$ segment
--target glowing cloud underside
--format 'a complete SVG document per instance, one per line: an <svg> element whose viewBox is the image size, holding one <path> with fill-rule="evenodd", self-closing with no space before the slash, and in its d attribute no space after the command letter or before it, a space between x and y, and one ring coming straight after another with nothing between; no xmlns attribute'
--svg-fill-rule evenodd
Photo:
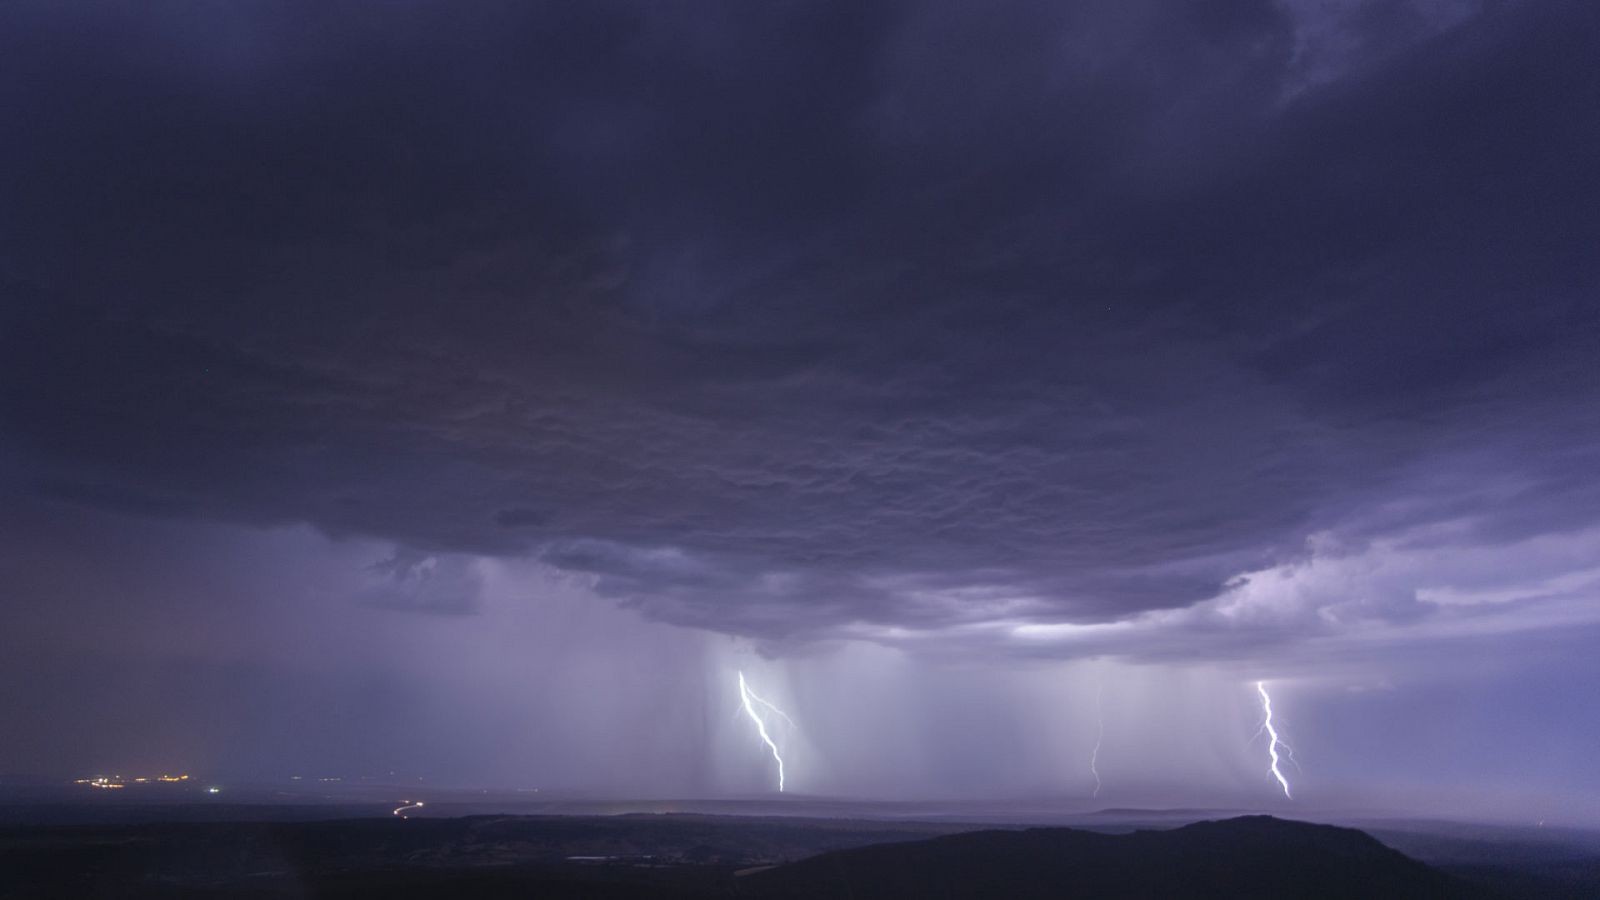
<svg viewBox="0 0 1600 900"><path fill-rule="evenodd" d="M776 714L793 726L793 721L783 712L751 691L741 670L738 674L739 685L743 709L755 724L759 735L770 751L777 764L777 787L779 792L783 792L785 787L784 762L775 743L768 733L764 719L756 710L754 704L759 704Z"/></svg>
<svg viewBox="0 0 1600 900"><path fill-rule="evenodd" d="M1280 760L1279 747L1283 746L1286 750L1288 745L1283 745L1274 726L1271 699L1262 681L1257 681L1256 686L1262 702L1265 717L1262 727L1269 739L1270 773L1280 785L1286 798L1292 798L1289 784L1279 767Z"/></svg>

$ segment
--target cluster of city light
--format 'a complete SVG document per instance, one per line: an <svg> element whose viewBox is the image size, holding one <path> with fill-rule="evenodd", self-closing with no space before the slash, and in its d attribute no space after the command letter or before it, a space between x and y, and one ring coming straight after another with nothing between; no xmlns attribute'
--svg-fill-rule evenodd
<svg viewBox="0 0 1600 900"><path fill-rule="evenodd" d="M178 783L190 780L189 774L173 775L162 774L154 777L143 776L128 778L121 775L100 776L77 779L72 783L98 789L122 789L131 784L145 784L154 782L163 783Z"/></svg>
<svg viewBox="0 0 1600 900"><path fill-rule="evenodd" d="M784 762L777 745L769 733L765 717L757 710L758 706L782 719L792 727L795 723L785 712L751 690L743 674L738 672L738 682L742 709L755 725L758 736L776 762L777 791L785 791L785 773ZM1292 758L1292 752L1280 736L1275 725L1271 699L1263 681L1257 681L1255 687L1261 701L1264 716L1259 733L1268 735L1269 773L1287 798L1292 798L1290 786L1279 765L1285 756ZM182 783L192 779L188 774L163 774L152 777L144 776L129 778L120 775L99 776L77 779L72 783L102 790L121 790L132 784L163 783ZM1088 765L1095 782L1093 794L1097 798L1103 786L1098 766L1098 760L1104 737L1103 708L1101 702L1103 683L1097 683L1096 698L1097 734ZM407 812L425 807L422 801L401 800L402 805L392 810L392 815L404 818ZM324 782L343 781L338 777L322 777L317 780ZM210 787L208 793L220 793L220 788ZM299 775L292 780L301 780Z"/></svg>

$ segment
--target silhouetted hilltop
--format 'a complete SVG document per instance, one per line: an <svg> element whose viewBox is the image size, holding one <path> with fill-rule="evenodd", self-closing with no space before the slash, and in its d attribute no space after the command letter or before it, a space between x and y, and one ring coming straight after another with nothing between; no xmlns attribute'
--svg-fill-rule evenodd
<svg viewBox="0 0 1600 900"><path fill-rule="evenodd" d="M1112 835L1063 828L971 832L912 842L835 851L740 878L741 893L763 898L870 897L1145 898L1240 900L1331 900L1335 898L1401 898L1427 900L1481 896L1459 881L1387 847L1361 831L1258 816L1203 822L1171 830Z"/></svg>
<svg viewBox="0 0 1600 900"><path fill-rule="evenodd" d="M969 831L961 824L681 815L585 817L549 816L392 817L306 822L198 822L0 827L0 898L380 898L384 900L506 898L853 898L1220 898L1320 898L1600 898L1600 858L1589 845L1555 846L1516 843L1518 832L1457 842L1450 854L1426 857L1453 866L1448 873L1430 868L1357 830L1256 817L1204 822L1170 830L1109 834L1063 828ZM1448 833L1411 832L1411 842L1448 841Z"/></svg>

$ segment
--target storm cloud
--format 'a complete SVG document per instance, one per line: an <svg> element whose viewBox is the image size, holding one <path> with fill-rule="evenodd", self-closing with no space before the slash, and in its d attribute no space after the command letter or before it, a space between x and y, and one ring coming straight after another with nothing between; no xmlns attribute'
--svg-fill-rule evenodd
<svg viewBox="0 0 1600 900"><path fill-rule="evenodd" d="M1535 586L1589 570L1588 551L1534 560L1506 549L1576 542L1591 549L1600 518L1598 394L1600 159L1600 23L1587 3L1358 3L1337 14L1319 5L1241 1L1218 4L807 4L760 7L401 5L364 17L344 7L223 5L139 14L117 7L10 4L0 28L0 279L0 477L10 493L163 520L315 528L328 536L384 542L382 582L355 595L371 607L456 614L478 609L471 557L537 560L654 619L795 646L836 637L991 653L1235 659L1360 626L1435 631L1451 620L1551 603ZM1129 630L1132 640L1042 640L1105 626ZM1469 606L1437 599L1505 588L1505 602ZM1478 574L1460 561L1499 552L1507 568ZM1374 575L1372 553L1403 560Z"/></svg>

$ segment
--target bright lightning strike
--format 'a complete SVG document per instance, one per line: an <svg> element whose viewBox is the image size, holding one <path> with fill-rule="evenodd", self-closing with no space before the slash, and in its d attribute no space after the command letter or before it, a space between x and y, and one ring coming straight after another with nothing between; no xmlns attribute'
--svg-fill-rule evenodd
<svg viewBox="0 0 1600 900"><path fill-rule="evenodd" d="M777 764L778 791L783 793L785 785L784 762L775 743L769 735L764 720L756 710L752 702L757 703L774 712L792 725L792 720L779 709L750 690L741 670L738 674L739 685L743 709L755 724L762 741L766 744Z"/></svg>
<svg viewBox="0 0 1600 900"><path fill-rule="evenodd" d="M1264 682L1258 680L1256 687L1262 702L1265 717L1262 727L1269 737L1270 773L1280 785L1286 798L1292 799L1289 784L1279 768L1280 757L1279 750L1280 745L1287 749L1287 744L1282 744L1273 723L1273 716L1270 696L1264 686Z"/></svg>
<svg viewBox="0 0 1600 900"><path fill-rule="evenodd" d="M1102 703L1103 681L1097 681L1096 700L1097 735L1090 759L1090 769L1095 781L1093 796L1097 798L1102 788L1102 782L1097 766L1097 759L1103 742L1104 730L1103 708Z"/></svg>

